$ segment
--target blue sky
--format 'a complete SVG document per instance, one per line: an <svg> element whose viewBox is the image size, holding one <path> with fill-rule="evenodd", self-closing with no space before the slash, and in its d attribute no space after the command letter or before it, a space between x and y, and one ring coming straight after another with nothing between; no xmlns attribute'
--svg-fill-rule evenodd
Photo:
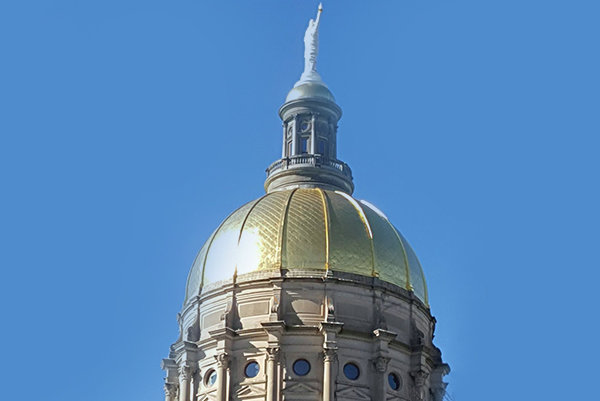
<svg viewBox="0 0 600 401"><path fill-rule="evenodd" d="M263 193L264 169L279 156L281 147L278 108L303 70L303 33L319 1L24 1L0 2L0 177L2 184L0 220L0 290L3 399L154 401L163 398L160 362L177 336L175 316L183 302L185 280L193 258L207 237L232 210ZM338 156L354 169L357 199L366 199L385 212L416 249L428 279L432 312L438 319L436 341L452 369L449 390L457 401L590 399L597 377L598 255L600 56L600 4L596 1L329 1L324 2L318 69L345 112L340 124Z"/></svg>

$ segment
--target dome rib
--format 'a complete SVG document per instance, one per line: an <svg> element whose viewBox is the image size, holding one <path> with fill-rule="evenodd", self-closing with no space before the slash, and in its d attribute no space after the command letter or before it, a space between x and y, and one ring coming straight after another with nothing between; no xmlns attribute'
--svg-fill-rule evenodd
<svg viewBox="0 0 600 401"><path fill-rule="evenodd" d="M410 270L407 252L401 237L396 229L390 221L385 216L385 221L389 224L396 237L397 238L401 248L405 265L406 283L406 289L409 291L414 291L411 283L412 279L410 272Z"/></svg>
<svg viewBox="0 0 600 401"><path fill-rule="evenodd" d="M285 244L284 237L285 230L287 225L287 220L290 203L293 196L298 189L299 188L294 188L296 189L291 190L289 194L286 199L283 212L280 219L280 224L278 236L278 242L279 246L278 246L277 250L279 254L277 255L276 259L279 263L279 268L283 267L283 248Z"/></svg>
<svg viewBox="0 0 600 401"><path fill-rule="evenodd" d="M428 289L425 277L424 271L420 262L417 257L417 262L420 270L422 279L423 279L424 291L425 304L429 306Z"/></svg>
<svg viewBox="0 0 600 401"><path fill-rule="evenodd" d="M350 196L340 191L335 191L344 197L354 208L357 212L365 228L369 240L371 252L371 277L377 277L376 270L375 257L375 253L373 239L373 233L369 222L364 211L356 200Z"/></svg>
<svg viewBox="0 0 600 401"><path fill-rule="evenodd" d="M321 188L317 188L321 196L322 201L323 205L324 220L325 226L325 260L326 260L325 264L325 268L326 272L329 271L329 253L330 249L329 240L329 226L330 226L328 210L329 204L325 196L324 192Z"/></svg>

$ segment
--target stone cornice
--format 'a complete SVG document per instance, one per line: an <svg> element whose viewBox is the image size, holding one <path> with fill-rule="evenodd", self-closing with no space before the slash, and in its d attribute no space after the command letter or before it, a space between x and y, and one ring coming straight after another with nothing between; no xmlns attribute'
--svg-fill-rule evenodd
<svg viewBox="0 0 600 401"><path fill-rule="evenodd" d="M390 294L411 303L433 320L430 309L410 291L390 283L381 280L375 277L369 277L351 273L332 271L330 276L325 277L321 271L291 271L283 269L279 270L255 272L239 275L235 285L240 288L259 288L266 285L270 285L270 280L275 279L279 285L285 285L286 282L303 281L309 280L314 281L328 282L374 289L381 291L385 294ZM205 287L199 297L201 302L205 302L212 298L226 294L233 289L233 284L231 278L220 282L212 283L209 287Z"/></svg>

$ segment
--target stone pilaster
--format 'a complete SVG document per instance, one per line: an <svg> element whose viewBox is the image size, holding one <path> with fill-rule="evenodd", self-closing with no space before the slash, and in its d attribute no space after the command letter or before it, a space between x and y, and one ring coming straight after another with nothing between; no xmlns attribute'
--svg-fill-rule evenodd
<svg viewBox="0 0 600 401"><path fill-rule="evenodd" d="M323 401L335 401L335 385L336 379L335 374L337 366L337 347L333 348L324 348L323 383Z"/></svg>
<svg viewBox="0 0 600 401"><path fill-rule="evenodd" d="M410 375L413 379L413 383L412 394L415 399L419 401L425 401L427 394L427 388L426 381L429 374L423 370L410 371Z"/></svg>
<svg viewBox="0 0 600 401"><path fill-rule="evenodd" d="M266 394L266 401L278 401L281 387L281 379L279 359L281 338L285 330L285 323L282 321L272 321L270 322L261 323L267 335L267 346L265 350L267 355L266 362L266 377L267 381ZM278 317L278 310L273 309L273 305L277 305L277 309L279 308L278 296L274 296L277 300L277 302L272 302L271 307L272 318Z"/></svg>
<svg viewBox="0 0 600 401"><path fill-rule="evenodd" d="M228 393L228 371L230 359L228 354L223 352L216 355L217 366L216 370L217 374L217 386L216 401L227 401Z"/></svg>
<svg viewBox="0 0 600 401"><path fill-rule="evenodd" d="M323 401L335 401L337 364L337 352L338 348L336 336L342 329L344 323L334 322L322 322L320 325L320 331L323 336L323 353L324 357L323 362Z"/></svg>
<svg viewBox="0 0 600 401"><path fill-rule="evenodd" d="M190 367L186 365L179 366L179 401L190 401L191 385L192 372Z"/></svg>
<svg viewBox="0 0 600 401"><path fill-rule="evenodd" d="M386 373L388 369L390 358L380 355L373 360L374 375L373 373L374 381L374 388L373 386L374 399L381 400L385 400Z"/></svg>
<svg viewBox="0 0 600 401"><path fill-rule="evenodd" d="M165 400L166 401L176 401L177 395L177 384L175 383L171 383L167 382L164 384Z"/></svg>
<svg viewBox="0 0 600 401"><path fill-rule="evenodd" d="M374 399L381 400L385 399L386 390L388 365L390 361L389 354L389 343L397 337L397 334L383 329L378 329L373 331L374 344L374 354L377 356L373 359L374 379L374 385L373 389L374 393Z"/></svg>
<svg viewBox="0 0 600 401"><path fill-rule="evenodd" d="M266 371L267 380L266 397L266 401L277 401L279 397L278 396L279 379L278 368L278 360L280 352L280 347L267 347L266 350L267 354Z"/></svg>

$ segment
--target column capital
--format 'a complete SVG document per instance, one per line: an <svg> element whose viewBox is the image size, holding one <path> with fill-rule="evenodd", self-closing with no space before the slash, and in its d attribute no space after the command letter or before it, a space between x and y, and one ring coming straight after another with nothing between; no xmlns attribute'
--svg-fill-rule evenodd
<svg viewBox="0 0 600 401"><path fill-rule="evenodd" d="M267 347L266 350L267 356L267 360L270 361L275 361L279 357L280 351L280 347Z"/></svg>
<svg viewBox="0 0 600 401"><path fill-rule="evenodd" d="M380 356L376 357L374 361L373 360L374 367L377 372L384 373L387 371L388 365L390 361L390 358L382 355L378 355Z"/></svg>
<svg viewBox="0 0 600 401"><path fill-rule="evenodd" d="M410 376L412 377L414 381L417 386L423 386L425 383L425 381L429 375L429 373L421 369L417 370L415 370L410 372Z"/></svg>
<svg viewBox="0 0 600 401"><path fill-rule="evenodd" d="M429 374L429 373L421 369L410 371L410 375L413 379L414 383L412 387L412 391L413 397L420 401L425 400L426 393L426 389L425 382Z"/></svg>
<svg viewBox="0 0 600 401"><path fill-rule="evenodd" d="M217 367L219 368L223 368L221 367L227 368L229 364L230 360L230 355L224 352L214 356L217 362Z"/></svg>
<svg viewBox="0 0 600 401"><path fill-rule="evenodd" d="M338 349L336 348L325 348L323 353L325 362L335 362L337 358L337 353Z"/></svg>
<svg viewBox="0 0 600 401"><path fill-rule="evenodd" d="M192 370L189 366L185 365L181 365L178 369L179 375L181 380L190 380L192 375Z"/></svg>
<svg viewBox="0 0 600 401"><path fill-rule="evenodd" d="M173 383L165 382L163 389L164 387L165 396L168 398L175 398L177 395L177 388L178 388L177 384Z"/></svg>

